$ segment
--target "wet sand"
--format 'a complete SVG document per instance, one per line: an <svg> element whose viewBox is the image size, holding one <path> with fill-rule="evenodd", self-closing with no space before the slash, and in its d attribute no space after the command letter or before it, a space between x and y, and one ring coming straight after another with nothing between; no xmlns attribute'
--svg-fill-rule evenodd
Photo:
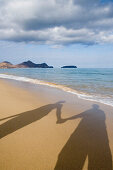
<svg viewBox="0 0 113 170"><path fill-rule="evenodd" d="M15 84L9 81L0 81L0 94L1 98L0 103L0 170L69 170L112 170L113 140L113 107L93 102L80 99L76 96L62 91L57 89L43 86L36 86L26 83L20 83L15 82Z"/></svg>

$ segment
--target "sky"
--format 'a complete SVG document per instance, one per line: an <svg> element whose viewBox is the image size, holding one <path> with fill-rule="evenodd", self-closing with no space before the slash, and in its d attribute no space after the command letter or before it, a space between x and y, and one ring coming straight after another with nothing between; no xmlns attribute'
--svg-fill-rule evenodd
<svg viewBox="0 0 113 170"><path fill-rule="evenodd" d="M0 62L5 61L9 61L15 64L20 63L27 60L32 60L33 62L40 63L45 62L55 67L59 67L63 65L76 65L83 68L101 68L99 67L106 68L113 68L113 0L45 0L0 0Z"/></svg>

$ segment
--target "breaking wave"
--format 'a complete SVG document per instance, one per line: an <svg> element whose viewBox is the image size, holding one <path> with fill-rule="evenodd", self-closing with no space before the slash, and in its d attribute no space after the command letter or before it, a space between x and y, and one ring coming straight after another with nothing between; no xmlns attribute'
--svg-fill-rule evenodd
<svg viewBox="0 0 113 170"><path fill-rule="evenodd" d="M1 74L0 73L0 78L5 79L14 80L24 82L28 82L34 84L47 86L59 89L72 94L76 95L80 98L86 100L93 101L101 103L108 105L113 106L113 100L109 97L104 97L100 95L92 95L77 91L71 88L67 87L63 85L52 83L36 79L34 79L26 77L22 77L13 75Z"/></svg>

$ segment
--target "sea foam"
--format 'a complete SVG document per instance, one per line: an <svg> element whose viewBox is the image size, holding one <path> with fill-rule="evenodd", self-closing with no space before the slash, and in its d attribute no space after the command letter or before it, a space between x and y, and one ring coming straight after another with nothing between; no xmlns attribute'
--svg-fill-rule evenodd
<svg viewBox="0 0 113 170"><path fill-rule="evenodd" d="M105 98L101 96L87 94L82 92L79 92L74 89L67 87L66 86L57 84L44 81L36 79L30 79L32 78L18 76L5 74L0 74L0 78L5 79L14 80L24 82L28 82L34 84L47 86L59 89L72 94L78 96L78 98L80 98L86 100L93 101L108 105L113 107L113 101L110 99L112 98L106 97Z"/></svg>

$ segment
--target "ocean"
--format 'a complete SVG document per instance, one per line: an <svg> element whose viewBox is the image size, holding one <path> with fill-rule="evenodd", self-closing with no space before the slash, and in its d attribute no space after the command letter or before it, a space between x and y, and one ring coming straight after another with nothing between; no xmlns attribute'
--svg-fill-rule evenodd
<svg viewBox="0 0 113 170"><path fill-rule="evenodd" d="M23 68L19 69L0 69L0 78L5 79L11 79L19 81L28 82L33 83L38 85L40 84L54 88L57 88L62 90L76 95L80 98L87 100L95 101L98 102L113 106L113 68L111 69L105 68L90 68L84 68L70 69L66 69L56 68L52 69L32 68L27 68L21 69Z"/></svg>

